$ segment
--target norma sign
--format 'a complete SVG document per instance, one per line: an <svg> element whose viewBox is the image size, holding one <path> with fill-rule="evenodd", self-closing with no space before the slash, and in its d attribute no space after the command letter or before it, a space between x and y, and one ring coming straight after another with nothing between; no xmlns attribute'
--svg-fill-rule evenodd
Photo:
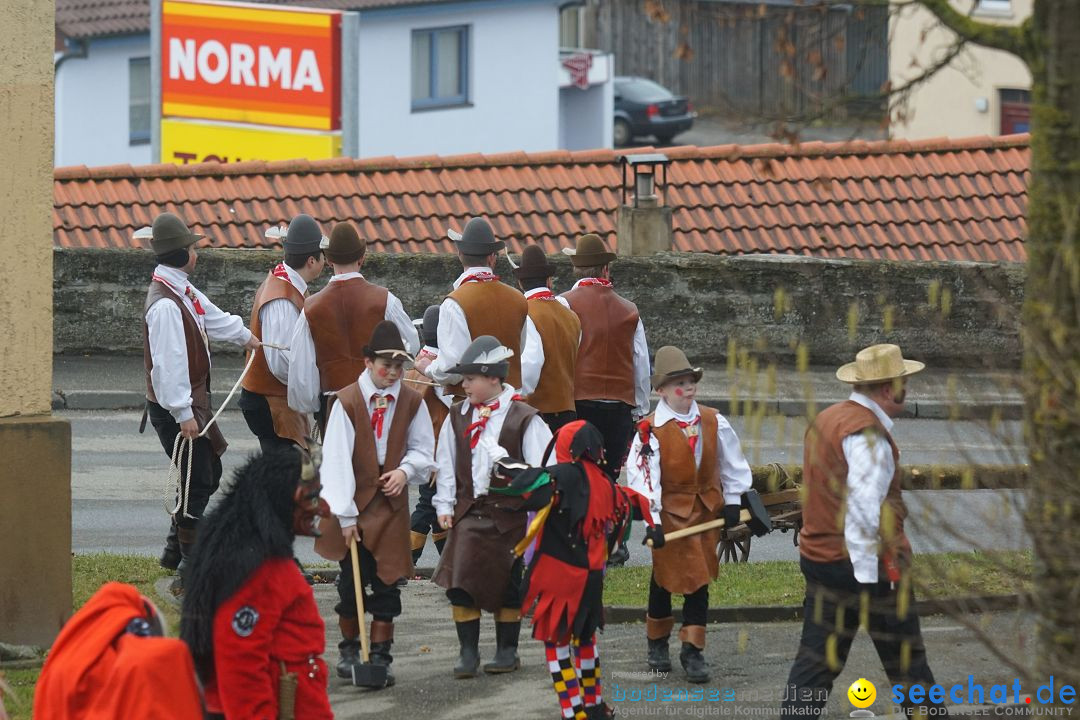
<svg viewBox="0 0 1080 720"><path fill-rule="evenodd" d="M252 160L272 161L302 158L311 160L338 157L341 153L341 137L339 133L321 132L217 123L194 120L164 119L161 124L161 161L179 164L206 162L231 163Z"/></svg>
<svg viewBox="0 0 1080 720"><path fill-rule="evenodd" d="M341 126L341 12L234 3L163 0L161 7L161 116L204 119L317 130L338 130Z"/></svg>

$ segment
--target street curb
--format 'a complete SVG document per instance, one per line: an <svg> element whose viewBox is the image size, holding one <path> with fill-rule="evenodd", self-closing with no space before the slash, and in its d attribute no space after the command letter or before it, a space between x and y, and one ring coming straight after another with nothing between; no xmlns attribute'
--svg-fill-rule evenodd
<svg viewBox="0 0 1080 720"><path fill-rule="evenodd" d="M1017 420L1023 417L1024 403L1020 400L1005 399L970 404L962 404L932 400L910 402L908 411L902 417L927 419L980 420ZM87 411L130 410L142 409L145 404L145 392L128 390L78 390L66 391L54 390L52 400L52 410L76 410ZM764 405L767 415L793 417L808 417L810 404L804 400L768 400L752 398L742 398L735 404L745 410L747 402L755 409ZM738 416L732 409L732 403L729 397L712 397L703 395L696 398L703 404L715 408L727 417ZM817 411L846 398L816 399L812 404Z"/></svg>

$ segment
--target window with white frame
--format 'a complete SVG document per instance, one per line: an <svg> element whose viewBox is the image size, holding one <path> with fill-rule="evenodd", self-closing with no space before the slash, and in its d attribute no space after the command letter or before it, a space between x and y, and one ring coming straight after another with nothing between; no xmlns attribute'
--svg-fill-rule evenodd
<svg viewBox="0 0 1080 720"><path fill-rule="evenodd" d="M412 110L420 110L465 105L469 102L468 72L469 42L469 26L412 30Z"/></svg>
<svg viewBox="0 0 1080 720"><path fill-rule="evenodd" d="M998 14L1006 14L1012 12L1011 0L978 0L976 7L976 12L984 12Z"/></svg>
<svg viewBox="0 0 1080 720"><path fill-rule="evenodd" d="M151 102L150 57L129 58L129 145L149 144L151 138Z"/></svg>

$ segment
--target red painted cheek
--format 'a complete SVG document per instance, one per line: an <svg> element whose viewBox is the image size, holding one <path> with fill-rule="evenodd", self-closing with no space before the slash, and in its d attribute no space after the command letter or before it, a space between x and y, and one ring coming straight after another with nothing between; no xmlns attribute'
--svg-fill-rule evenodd
<svg viewBox="0 0 1080 720"><path fill-rule="evenodd" d="M378 368L377 373L380 378L384 378L388 376L388 372L387 369L383 368Z"/></svg>
<svg viewBox="0 0 1080 720"><path fill-rule="evenodd" d="M684 392L682 388L676 388L675 390L675 394L680 397L684 396Z"/></svg>

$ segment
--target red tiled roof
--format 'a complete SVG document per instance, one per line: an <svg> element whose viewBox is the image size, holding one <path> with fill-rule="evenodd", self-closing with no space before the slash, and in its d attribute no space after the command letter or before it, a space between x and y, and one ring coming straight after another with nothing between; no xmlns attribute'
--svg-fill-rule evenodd
<svg viewBox="0 0 1080 720"><path fill-rule="evenodd" d="M226 164L79 167L57 168L54 183L54 240L60 247L133 247L132 233L162 211L175 211L209 236L207 245L261 247L265 228L304 211L329 227L336 221L351 220L379 252L451 252L446 227L461 227L473 215L485 215L515 253L527 242L539 242L549 253L569 244L583 231L597 231L613 242L621 180L618 150L437 157L306 160ZM673 208L674 249L728 254L781 253L823 257L919 260L1024 261L1025 212L1029 162L1028 135L957 140L899 141L670 148L666 203Z"/></svg>
<svg viewBox="0 0 1080 720"><path fill-rule="evenodd" d="M93 37L145 33L149 33L150 9L149 0L56 0L56 27L66 37L77 39ZM278 4L336 10L358 10L397 6L441 3L453 0L243 0L263 4Z"/></svg>

